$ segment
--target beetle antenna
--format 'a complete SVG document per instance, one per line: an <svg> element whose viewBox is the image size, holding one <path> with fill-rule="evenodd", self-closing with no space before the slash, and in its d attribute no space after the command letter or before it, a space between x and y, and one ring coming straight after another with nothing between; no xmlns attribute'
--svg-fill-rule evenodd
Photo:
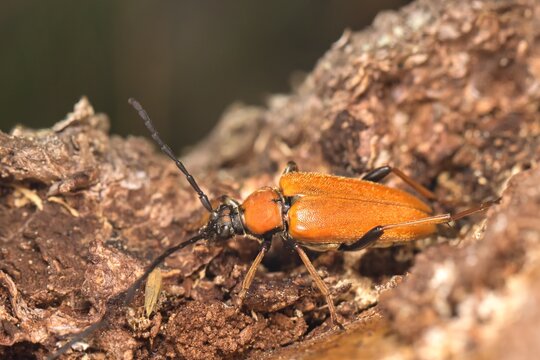
<svg viewBox="0 0 540 360"><path fill-rule="evenodd" d="M162 141L149 116L139 102L133 98L129 98L128 102L138 113L143 120L145 125L155 142L159 145L161 149L169 158L173 160L178 168L186 177L189 183L197 193L202 204L210 213L213 210L207 195L201 190L195 179L188 171L183 164L173 153L170 147Z"/></svg>
<svg viewBox="0 0 540 360"><path fill-rule="evenodd" d="M46 358L48 360L52 360L56 359L70 349L75 344L83 340L99 329L106 325L114 308L111 306L123 298L123 302L124 306L128 305L132 300L136 291L140 286L148 277L152 271L164 261L167 257L189 245L193 244L207 237L207 233L203 233L196 235L188 240L171 247L167 249L152 261L143 274L127 289L116 295L107 301L107 309L101 320L91 325L81 332L77 334L70 340L62 346L54 353Z"/></svg>

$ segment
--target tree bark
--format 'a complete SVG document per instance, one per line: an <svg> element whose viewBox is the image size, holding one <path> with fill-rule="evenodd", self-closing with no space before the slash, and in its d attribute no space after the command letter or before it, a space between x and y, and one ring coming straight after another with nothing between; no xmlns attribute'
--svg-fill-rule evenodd
<svg viewBox="0 0 540 360"><path fill-rule="evenodd" d="M274 245L246 301L247 311L237 313L231 303L258 245L241 238L218 244L200 243L171 257L163 268L163 289L153 315L145 317L141 293L130 307L107 303L140 275L148 261L168 246L183 240L203 223L204 210L181 173L144 138L109 136L107 116L95 113L88 100L82 99L66 119L43 131L18 127L10 134L0 134L0 358L41 357L54 351L60 341L100 320L110 306L108 325L64 356L72 359L83 352L102 353L108 358L256 358L264 354L276 358L381 357L398 353L405 358L523 357L540 352L535 325L540 321L540 267L536 258L540 248L540 172L538 168L540 133L540 5L534 1L415 1L398 12L381 13L370 28L359 32L346 31L290 95L272 96L266 108L236 107L226 114L216 130L184 159L211 199L226 193L240 200L259 186L275 186L288 160L295 160L303 171L316 171L356 177L374 167L391 164L432 189L441 201L434 205L436 212L453 211L502 195L502 203L483 215L464 219L455 241L437 237L408 247L362 251L350 254L324 253L315 260L335 298L348 329L341 334L329 329L324 300L312 286L308 274L284 248ZM387 185L402 186L394 178Z"/></svg>

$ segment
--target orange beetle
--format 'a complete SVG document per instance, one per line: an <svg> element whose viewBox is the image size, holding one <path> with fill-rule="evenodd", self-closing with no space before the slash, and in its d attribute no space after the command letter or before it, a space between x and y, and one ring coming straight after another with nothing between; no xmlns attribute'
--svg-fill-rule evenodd
<svg viewBox="0 0 540 360"><path fill-rule="evenodd" d="M202 205L211 213L208 223L200 229L198 234L188 240L166 250L151 263L141 277L124 293L126 303L130 302L135 292L157 266L169 255L202 239L215 240L229 239L236 235L244 235L261 241L260 251L245 275L237 301L240 308L254 277L257 269L269 248L274 235L279 235L283 240L292 244L327 302L332 322L339 326L335 307L327 287L320 277L302 247L318 251L336 250L353 251L368 247L385 247L408 242L436 233L436 224L448 223L463 217L486 209L499 200L487 202L454 215L449 214L433 215L431 207L416 197L406 192L376 183L391 173L395 174L424 197L433 200L436 195L398 170L388 166L377 168L359 179L314 173L299 172L295 163L290 161L280 179L279 188L264 187L250 194L242 204L227 196L221 196L218 208L213 208L206 194L202 191L193 177L160 138L145 110L136 100L130 98L129 103L136 109L156 142L164 153L174 161L198 195ZM103 323L100 322L76 336L56 353L56 357Z"/></svg>
<svg viewBox="0 0 540 360"><path fill-rule="evenodd" d="M326 298L332 322L338 325L335 307L327 287L316 271L302 247L318 251L336 250L353 251L368 247L386 247L422 238L435 233L437 224L447 223L490 207L495 201L485 203L454 215L449 214L431 215L432 208L416 197L406 192L377 183L392 172L426 198L436 199L433 193L397 169L386 166L375 169L360 179L348 178L324 174L299 172L295 162L289 162L279 182L279 188L264 187L250 194L242 204L226 196L222 196L220 205L214 209L207 197L183 165L174 155L171 150L160 138L147 113L136 100L130 98L129 103L136 109L161 150L173 160L197 193L203 206L210 212L210 219L195 237L167 250L150 265L143 276L132 286L128 294L128 300L132 297L135 290L154 268L173 252L201 239L219 240L228 239L236 235L245 235L261 241L261 249L245 276L238 298L238 305L241 306L259 265L269 248L274 235L278 235L285 241L291 243L313 278L317 286Z"/></svg>

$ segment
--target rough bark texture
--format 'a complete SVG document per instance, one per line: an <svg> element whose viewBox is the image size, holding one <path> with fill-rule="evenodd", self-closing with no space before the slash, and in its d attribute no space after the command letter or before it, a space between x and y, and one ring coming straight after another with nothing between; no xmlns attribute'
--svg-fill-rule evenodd
<svg viewBox="0 0 540 360"><path fill-rule="evenodd" d="M386 163L397 167L434 190L443 205L435 205L436 211L454 211L502 193L502 203L482 215L464 219L455 240L436 238L408 247L362 251L348 254L326 253L314 260L335 296L339 313L349 322L343 334L329 329L324 300L312 286L310 278L287 248L275 244L247 299L245 312L235 312L231 299L258 248L251 240L237 238L222 244L199 244L170 257L163 269L163 289L154 314L147 318L142 311L143 295L139 294L129 309L115 304L109 324L63 357L76 358L85 352L94 358L258 358L262 355L278 358L371 357L400 356L404 358L521 358L538 353L540 221L540 171L537 166L540 155L540 5L534 1L418 1L396 13L381 13L370 29L357 33L346 32L291 95L271 97L267 108L236 108L226 114L218 129L185 159L211 198L225 193L241 199L259 186L276 184L283 166L293 158L302 169L353 176ZM11 134L0 133L0 358L39 358L53 351L63 339L102 318L109 299L127 287L143 270L149 259L171 244L177 243L199 227L205 213L180 172L145 139L109 136L107 117L95 113L85 98L65 120L46 130L15 129ZM390 178L389 185L402 186Z"/></svg>

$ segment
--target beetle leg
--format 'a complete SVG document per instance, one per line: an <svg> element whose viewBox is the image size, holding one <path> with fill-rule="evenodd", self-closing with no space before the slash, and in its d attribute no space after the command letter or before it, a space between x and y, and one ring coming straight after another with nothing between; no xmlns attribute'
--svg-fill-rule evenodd
<svg viewBox="0 0 540 360"><path fill-rule="evenodd" d="M372 170L362 177L362 181L363 180L374 182L378 182L384 178L391 173L397 176L421 195L430 200L436 200L435 194L429 190L424 186L404 173L398 169L390 166L383 166Z"/></svg>
<svg viewBox="0 0 540 360"><path fill-rule="evenodd" d="M362 177L362 180L364 180L372 182L378 182L383 179L391 173L391 169L393 169L389 166L383 166L374 169L370 171Z"/></svg>
<svg viewBox="0 0 540 360"><path fill-rule="evenodd" d="M447 213L445 214L431 216L424 218L394 224L382 225L377 226L366 232L363 236L353 243L349 244L342 244L337 250L350 251L359 250L372 244L384 234L384 231L395 228L402 227L420 225L431 224L435 225L440 224L447 224L467 216L486 210L493 205L500 203L501 198L486 202L479 205L454 214Z"/></svg>
<svg viewBox="0 0 540 360"><path fill-rule="evenodd" d="M356 251L367 247L377 241L381 237L384 232L383 226L376 226L368 231L361 237L353 243L349 244L342 243L337 250L344 251Z"/></svg>
<svg viewBox="0 0 540 360"><path fill-rule="evenodd" d="M286 168L284 169L283 174L286 174L292 172L298 172L298 165L293 161L289 161L287 164Z"/></svg>
<svg viewBox="0 0 540 360"><path fill-rule="evenodd" d="M237 302L238 308L241 308L244 300L251 285L255 276L257 269L262 261L265 255L269 249L271 244L271 236L264 238L260 251L257 256L251 265L243 280L241 289L239 293Z"/></svg>
<svg viewBox="0 0 540 360"><path fill-rule="evenodd" d="M296 251L313 279L319 290L324 296L326 300L328 307L332 323L338 326L342 329L344 329L343 325L338 321L336 310L330 292L328 288L317 272L315 268L306 254L299 244L292 240L293 246Z"/></svg>
<svg viewBox="0 0 540 360"><path fill-rule="evenodd" d="M446 213L447 214L436 215L420 219L415 220L407 221L400 223L385 225L380 227L382 231L398 227L408 226L412 226L426 224L431 224L435 225L439 224L450 223L457 220L470 215L487 210L490 207L500 202L501 198L486 202L479 205L454 214Z"/></svg>

